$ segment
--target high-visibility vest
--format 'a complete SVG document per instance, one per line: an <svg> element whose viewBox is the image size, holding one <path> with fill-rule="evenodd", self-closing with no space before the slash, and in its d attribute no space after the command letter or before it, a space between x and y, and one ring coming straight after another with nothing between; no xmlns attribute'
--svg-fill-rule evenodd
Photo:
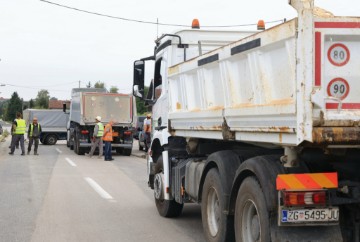
<svg viewBox="0 0 360 242"><path fill-rule="evenodd" d="M15 134L25 134L26 130L26 124L25 120L21 119L15 119L15 120L17 124L16 129L14 133Z"/></svg>
<svg viewBox="0 0 360 242"><path fill-rule="evenodd" d="M113 141L112 132L112 126L109 124L108 123L105 127L105 134L103 138L104 141Z"/></svg>
<svg viewBox="0 0 360 242"><path fill-rule="evenodd" d="M34 125L32 124L30 124L30 132L29 136L32 137L33 133L33 131ZM40 134L40 124L38 124L38 131Z"/></svg>
<svg viewBox="0 0 360 242"><path fill-rule="evenodd" d="M97 126L98 124L98 132L96 136L97 137L102 137L104 133L104 125L100 122L96 123Z"/></svg>

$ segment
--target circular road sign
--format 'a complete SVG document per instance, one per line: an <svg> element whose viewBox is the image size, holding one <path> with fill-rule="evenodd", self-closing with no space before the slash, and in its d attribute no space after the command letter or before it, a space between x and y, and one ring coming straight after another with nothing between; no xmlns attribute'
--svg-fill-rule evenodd
<svg viewBox="0 0 360 242"><path fill-rule="evenodd" d="M331 63L336 66L343 66L347 64L350 58L350 52L348 48L343 44L339 43L335 44L334 44L329 48L328 53L328 58Z"/></svg>
<svg viewBox="0 0 360 242"><path fill-rule="evenodd" d="M346 98L350 90L349 84L348 83L345 79L341 78L336 78L332 80L331 80L327 87L327 92L329 96L338 98L342 99L342 100Z"/></svg>

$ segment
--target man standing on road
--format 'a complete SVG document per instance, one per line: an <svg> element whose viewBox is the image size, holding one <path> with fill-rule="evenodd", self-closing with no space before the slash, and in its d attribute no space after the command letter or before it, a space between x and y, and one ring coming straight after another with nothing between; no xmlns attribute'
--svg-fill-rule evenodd
<svg viewBox="0 0 360 242"><path fill-rule="evenodd" d="M38 121L37 117L34 117L33 120L32 124L29 125L28 131L28 135L29 141L27 154L29 155L30 153L33 142L34 142L34 155L38 155L38 152L39 138L42 131L41 129L41 125L38 122Z"/></svg>
<svg viewBox="0 0 360 242"><path fill-rule="evenodd" d="M112 128L113 122L111 119L110 122L107 124L106 125L104 131L103 139L105 143L105 149L104 156L105 156L104 160L107 161L111 161L113 160L112 156L112 152L111 143L113 141L113 137L112 132L113 134Z"/></svg>
<svg viewBox="0 0 360 242"><path fill-rule="evenodd" d="M12 135L11 142L9 148L10 150L11 148L11 144L15 138L14 132L15 132L14 126L12 124L11 129L11 137ZM18 148L19 150L19 141L15 144L17 150ZM14 119L14 123L16 120L17 119Z"/></svg>
<svg viewBox="0 0 360 242"><path fill-rule="evenodd" d="M147 114L146 119L144 119L144 128L143 126L144 136L145 152L147 152L150 147L151 141L151 114Z"/></svg>
<svg viewBox="0 0 360 242"><path fill-rule="evenodd" d="M99 149L99 154L98 158L100 159L102 157L103 153L103 142L102 138L104 133L104 127L102 123L101 122L101 117L99 116L97 116L95 120L96 122L94 129L92 140L92 142L91 149L89 153L85 155L91 158L97 146Z"/></svg>
<svg viewBox="0 0 360 242"><path fill-rule="evenodd" d="M15 146L17 142L20 142L20 146L22 151L21 155L25 155L24 139L24 135L26 130L26 124L25 120L22 119L22 114L19 112L17 112L16 117L12 125L12 127L14 131L14 139L12 139L11 146L11 150L9 154L12 155L14 154Z"/></svg>

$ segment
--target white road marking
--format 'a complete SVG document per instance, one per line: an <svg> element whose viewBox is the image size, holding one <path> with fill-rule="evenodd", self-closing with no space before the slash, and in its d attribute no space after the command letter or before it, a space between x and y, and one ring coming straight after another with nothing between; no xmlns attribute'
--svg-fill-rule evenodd
<svg viewBox="0 0 360 242"><path fill-rule="evenodd" d="M66 160L71 166L76 167L77 165L70 159L66 157L65 160L66 158Z"/></svg>
<svg viewBox="0 0 360 242"><path fill-rule="evenodd" d="M112 201L114 201L112 196L108 193L97 183L91 178L90 177L86 177L84 178L88 183L102 198Z"/></svg>
<svg viewBox="0 0 360 242"><path fill-rule="evenodd" d="M56 151L61 154L62 152L60 149L56 148Z"/></svg>

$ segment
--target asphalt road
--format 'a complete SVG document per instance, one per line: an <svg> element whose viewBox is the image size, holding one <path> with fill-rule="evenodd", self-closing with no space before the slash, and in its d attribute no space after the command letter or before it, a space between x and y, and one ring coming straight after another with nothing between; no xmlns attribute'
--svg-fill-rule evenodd
<svg viewBox="0 0 360 242"><path fill-rule="evenodd" d="M194 241L201 242L205 241L202 228L200 207L195 204L185 204L182 216L176 219L167 219L159 216L155 207L152 190L147 187L146 172L146 161L142 157L144 153L138 150L137 145L134 146L133 155L129 157L114 155L115 160L110 162L94 157L77 156L62 142L54 146L39 145L39 156L30 155L20 156L21 150L15 150L14 156L8 155L10 136L5 141L0 143L0 241L35 241L77 241L154 241L158 242L167 241L181 242Z"/></svg>

